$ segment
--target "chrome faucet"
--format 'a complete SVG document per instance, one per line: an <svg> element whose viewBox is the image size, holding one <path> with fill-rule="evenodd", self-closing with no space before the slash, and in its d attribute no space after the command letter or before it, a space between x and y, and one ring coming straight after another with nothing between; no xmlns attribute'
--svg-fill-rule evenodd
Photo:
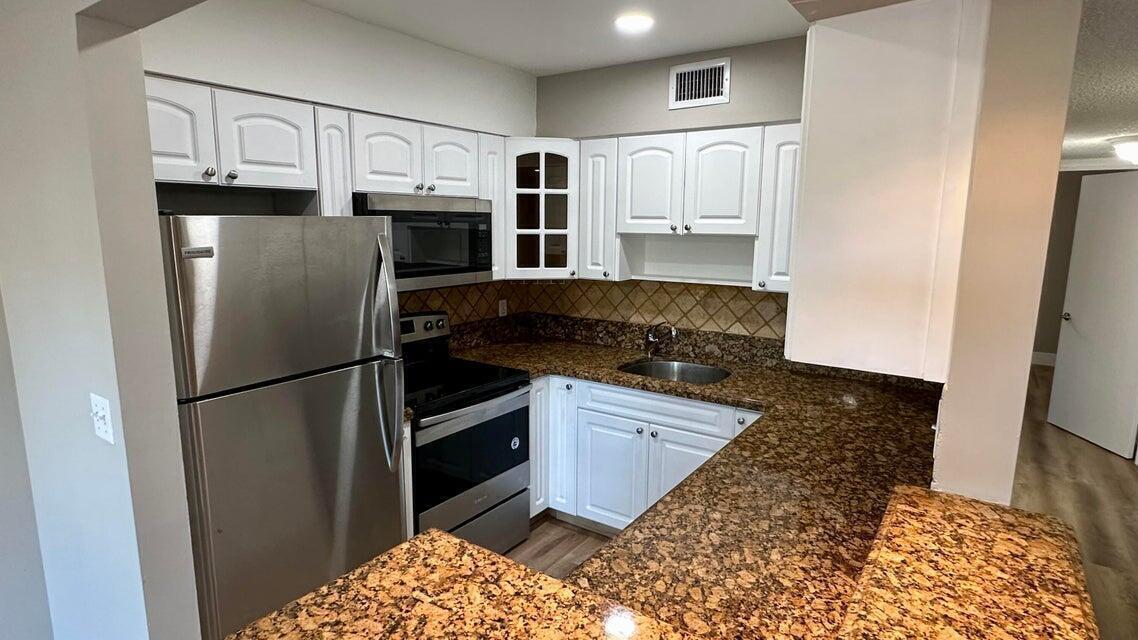
<svg viewBox="0 0 1138 640"><path fill-rule="evenodd" d="M678 331L675 326L665 321L656 324L652 326L646 331L645 340L645 350L648 358L654 357L655 352L659 344L661 338L656 333L661 327L669 327L669 337L674 341L678 336Z"/></svg>

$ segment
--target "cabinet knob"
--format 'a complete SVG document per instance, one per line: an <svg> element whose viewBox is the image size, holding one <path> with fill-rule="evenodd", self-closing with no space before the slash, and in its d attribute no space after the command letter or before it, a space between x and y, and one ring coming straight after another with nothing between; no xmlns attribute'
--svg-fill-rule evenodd
<svg viewBox="0 0 1138 640"><path fill-rule="evenodd" d="M677 231L677 225L673 224L670 226L670 230L673 232Z"/></svg>
<svg viewBox="0 0 1138 640"><path fill-rule="evenodd" d="M1061 319L1065 321L1070 321L1072 317L1070 313L1069 312L1065 312L1061 314Z"/></svg>
<svg viewBox="0 0 1138 640"><path fill-rule="evenodd" d="M576 271L575 270L571 270L569 274L572 277L576 275Z"/></svg>
<svg viewBox="0 0 1138 640"><path fill-rule="evenodd" d="M436 189L436 185L432 183L427 188L427 192L429 193L433 193Z"/></svg>
<svg viewBox="0 0 1138 640"><path fill-rule="evenodd" d="M644 430L642 427L638 427L636 430L636 432L639 436L639 434L643 434Z"/></svg>
<svg viewBox="0 0 1138 640"><path fill-rule="evenodd" d="M227 178L231 180L235 180L237 179L239 175L237 171L235 170L230 170L226 175Z"/></svg>
<svg viewBox="0 0 1138 640"><path fill-rule="evenodd" d="M766 288L766 284L765 280L760 280L757 284L758 288Z"/></svg>
<svg viewBox="0 0 1138 640"><path fill-rule="evenodd" d="M684 225L684 229L686 232L690 232L692 229L690 224L686 224Z"/></svg>
<svg viewBox="0 0 1138 640"><path fill-rule="evenodd" d="M217 175L217 171L214 167L210 166L205 169L203 173L204 176L212 178Z"/></svg>
<svg viewBox="0 0 1138 640"><path fill-rule="evenodd" d="M738 419L737 417L737 423L738 425L742 425L745 423L745 419L743 417L739 417Z"/></svg>
<svg viewBox="0 0 1138 640"><path fill-rule="evenodd" d="M649 435L653 438L657 438L658 437L658 433L656 431L652 431Z"/></svg>
<svg viewBox="0 0 1138 640"><path fill-rule="evenodd" d="M417 183L414 187L414 191L418 192L422 191L424 187L423 183Z"/></svg>
<svg viewBox="0 0 1138 640"><path fill-rule="evenodd" d="M566 390L571 390L573 389L573 385L571 383L567 383L565 386Z"/></svg>
<svg viewBox="0 0 1138 640"><path fill-rule="evenodd" d="M609 277L609 273L608 271L604 271L602 275L604 278L608 278Z"/></svg>

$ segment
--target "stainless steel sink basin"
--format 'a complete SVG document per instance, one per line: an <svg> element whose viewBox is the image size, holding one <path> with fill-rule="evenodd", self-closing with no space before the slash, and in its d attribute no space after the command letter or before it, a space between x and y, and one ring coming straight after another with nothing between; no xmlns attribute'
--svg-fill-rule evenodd
<svg viewBox="0 0 1138 640"><path fill-rule="evenodd" d="M640 360L626 363L618 367L619 371L660 379L685 382L695 384L709 384L721 381L729 376L730 372L722 368L680 361L654 360Z"/></svg>

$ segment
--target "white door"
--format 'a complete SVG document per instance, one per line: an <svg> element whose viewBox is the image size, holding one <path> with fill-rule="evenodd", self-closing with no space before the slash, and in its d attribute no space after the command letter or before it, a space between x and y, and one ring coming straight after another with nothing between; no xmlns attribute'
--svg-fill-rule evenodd
<svg viewBox="0 0 1138 640"><path fill-rule="evenodd" d="M351 113L354 189L359 192L381 192L411 194L421 193L424 187L422 180L422 127L419 123L367 114Z"/></svg>
<svg viewBox="0 0 1138 640"><path fill-rule="evenodd" d="M257 95L214 89L214 96L221 182L226 185L289 188L316 189L318 184L315 121L313 105Z"/></svg>
<svg viewBox="0 0 1138 640"><path fill-rule="evenodd" d="M1049 411L1048 421L1126 458L1133 457L1138 429L1138 321L1138 211L1138 171L1083 177L1077 217Z"/></svg>
<svg viewBox="0 0 1138 640"><path fill-rule="evenodd" d="M763 126L693 132L688 133L685 145L684 198L684 233L694 233L755 236L757 229L759 210L760 171L763 145Z"/></svg>
<svg viewBox="0 0 1138 640"><path fill-rule="evenodd" d="M588 279L611 280L615 278L616 247L617 238L616 229L616 171L617 139L605 139L585 140L580 142L580 218L578 272L579 277Z"/></svg>
<svg viewBox="0 0 1138 640"><path fill-rule="evenodd" d="M578 409L577 424L578 437L577 464L577 515L616 528L623 528L645 509L647 464L646 455L647 423Z"/></svg>
<svg viewBox="0 0 1138 640"><path fill-rule="evenodd" d="M575 278L578 253L578 179L579 146L577 141L558 138L507 138L506 145L507 277L517 279Z"/></svg>
<svg viewBox="0 0 1138 640"><path fill-rule="evenodd" d="M620 138L618 146L618 208L617 229L618 233L638 233L679 234L683 223L684 150L685 133Z"/></svg>
<svg viewBox="0 0 1138 640"><path fill-rule="evenodd" d="M688 476L726 444L727 440L654 425L650 425L647 500L645 508L655 503Z"/></svg>
<svg viewBox="0 0 1138 640"><path fill-rule="evenodd" d="M549 507L571 515L576 515L577 463L577 414L575 385L573 379L559 377L551 377L549 411L547 418L549 425L548 455L549 487Z"/></svg>
<svg viewBox="0 0 1138 640"><path fill-rule="evenodd" d="M787 124L766 127L764 137L761 186L759 204L759 226L756 240L755 269L753 288L757 290L788 292L790 288L790 266L791 234L796 203L799 161L801 145L801 124Z"/></svg>
<svg viewBox="0 0 1138 640"><path fill-rule="evenodd" d="M504 165L505 137L479 133L478 137L479 155L478 169L480 175L478 197L492 202L492 276L494 280L506 278L505 258L506 235L505 186Z"/></svg>
<svg viewBox="0 0 1138 640"><path fill-rule="evenodd" d="M316 107L319 191L321 216L353 216L352 201L351 149L349 115L347 111L323 107Z"/></svg>
<svg viewBox="0 0 1138 640"><path fill-rule="evenodd" d="M155 180L218 184L217 159L212 92L210 87L164 79L146 77L145 86Z"/></svg>
<svg viewBox="0 0 1138 640"><path fill-rule="evenodd" d="M533 517L548 507L549 481L548 466L549 462L550 408L549 404L550 394L550 377L544 377L532 382L529 397L529 452L530 474L530 516Z"/></svg>
<svg viewBox="0 0 1138 640"><path fill-rule="evenodd" d="M476 197L479 193L478 158L479 152L478 133L436 126L423 125L424 172L424 192L430 195Z"/></svg>

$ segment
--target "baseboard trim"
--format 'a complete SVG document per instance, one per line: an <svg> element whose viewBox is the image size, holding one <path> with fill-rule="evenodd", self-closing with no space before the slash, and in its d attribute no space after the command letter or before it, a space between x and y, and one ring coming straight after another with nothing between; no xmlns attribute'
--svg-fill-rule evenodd
<svg viewBox="0 0 1138 640"><path fill-rule="evenodd" d="M1033 352L1032 360L1032 364L1035 365L1054 367L1056 362L1056 353L1038 352Z"/></svg>

